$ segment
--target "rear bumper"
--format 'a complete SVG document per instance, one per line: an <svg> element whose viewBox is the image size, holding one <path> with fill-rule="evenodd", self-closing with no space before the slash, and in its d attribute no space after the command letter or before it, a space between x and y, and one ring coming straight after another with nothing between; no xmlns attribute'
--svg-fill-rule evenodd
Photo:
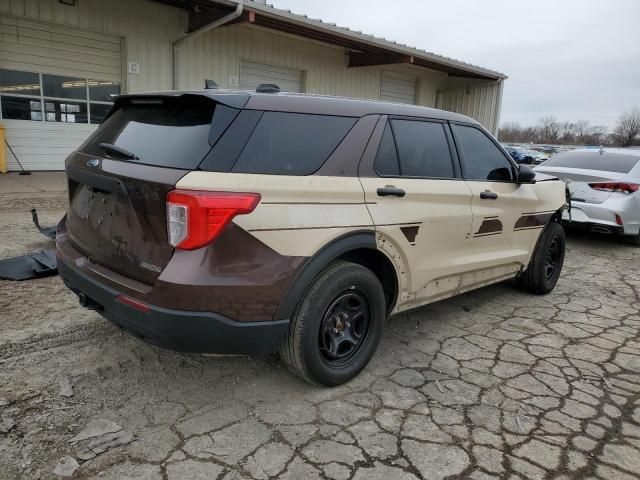
<svg viewBox="0 0 640 480"><path fill-rule="evenodd" d="M599 204L573 201L571 204L571 217L566 210L563 214L563 221L567 222L571 225L584 227L590 230L597 231L604 233L612 233L626 235L637 235L640 231L640 209L632 203L635 199L631 198L627 200L611 199ZM616 221L616 214L623 221L621 226Z"/></svg>
<svg viewBox="0 0 640 480"><path fill-rule="evenodd" d="M116 300L120 292L97 281L67 263L58 254L58 271L66 286L80 296L81 302L85 307L95 310L108 320L135 336L156 345L178 351L204 353L237 354L264 354L276 352L288 332L289 320L250 322L238 322L216 313L167 309L147 304L148 311L142 311Z"/></svg>

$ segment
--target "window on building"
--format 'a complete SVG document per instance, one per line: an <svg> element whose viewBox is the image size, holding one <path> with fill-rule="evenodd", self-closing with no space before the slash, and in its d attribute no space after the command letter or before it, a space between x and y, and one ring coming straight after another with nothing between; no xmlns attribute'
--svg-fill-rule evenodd
<svg viewBox="0 0 640 480"><path fill-rule="evenodd" d="M58 122L67 123L87 123L96 124L101 123L110 110L112 103L111 94L120 94L120 84L116 82L11 70L0 69L0 111L2 119Z"/></svg>
<svg viewBox="0 0 640 480"><path fill-rule="evenodd" d="M513 165L502 152L486 134L477 128L459 125L455 125L456 140L463 153L464 158L465 178L471 180L508 181L512 181L514 177Z"/></svg>
<svg viewBox="0 0 640 480"><path fill-rule="evenodd" d="M13 119L42 121L42 114L40 80L39 74L35 73L5 70L0 69L0 90L2 118Z"/></svg>

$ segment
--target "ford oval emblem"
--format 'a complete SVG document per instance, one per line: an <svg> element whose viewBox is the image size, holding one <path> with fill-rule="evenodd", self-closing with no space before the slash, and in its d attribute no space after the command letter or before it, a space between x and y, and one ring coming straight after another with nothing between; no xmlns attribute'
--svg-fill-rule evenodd
<svg viewBox="0 0 640 480"><path fill-rule="evenodd" d="M100 163L99 159L93 158L94 159L89 159L86 164L87 166L91 167L95 167L99 165Z"/></svg>

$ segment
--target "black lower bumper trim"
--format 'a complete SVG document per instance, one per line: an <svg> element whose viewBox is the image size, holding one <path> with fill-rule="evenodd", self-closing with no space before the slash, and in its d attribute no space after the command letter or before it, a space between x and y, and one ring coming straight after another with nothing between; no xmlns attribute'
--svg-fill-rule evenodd
<svg viewBox="0 0 640 480"><path fill-rule="evenodd" d="M67 286L78 295L84 307L97 311L104 317L126 331L151 343L169 349L186 352L230 354L266 354L276 352L288 331L289 320L250 322L237 322L217 313L174 310L148 305L149 310L144 312L115 300L121 292L106 286L65 263L62 259L58 258L59 274Z"/></svg>

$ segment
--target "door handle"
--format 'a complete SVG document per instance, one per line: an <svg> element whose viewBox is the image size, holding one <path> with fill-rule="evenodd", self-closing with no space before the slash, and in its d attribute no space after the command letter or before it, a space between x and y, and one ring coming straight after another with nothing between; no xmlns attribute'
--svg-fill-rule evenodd
<svg viewBox="0 0 640 480"><path fill-rule="evenodd" d="M480 193L480 198L483 199L489 199L494 200L498 198L498 194L489 190L486 190Z"/></svg>
<svg viewBox="0 0 640 480"><path fill-rule="evenodd" d="M386 185L388 186L382 187L377 189L377 195L382 197L387 196L391 196L404 197L406 193L404 189L398 188L395 187L391 185Z"/></svg>

